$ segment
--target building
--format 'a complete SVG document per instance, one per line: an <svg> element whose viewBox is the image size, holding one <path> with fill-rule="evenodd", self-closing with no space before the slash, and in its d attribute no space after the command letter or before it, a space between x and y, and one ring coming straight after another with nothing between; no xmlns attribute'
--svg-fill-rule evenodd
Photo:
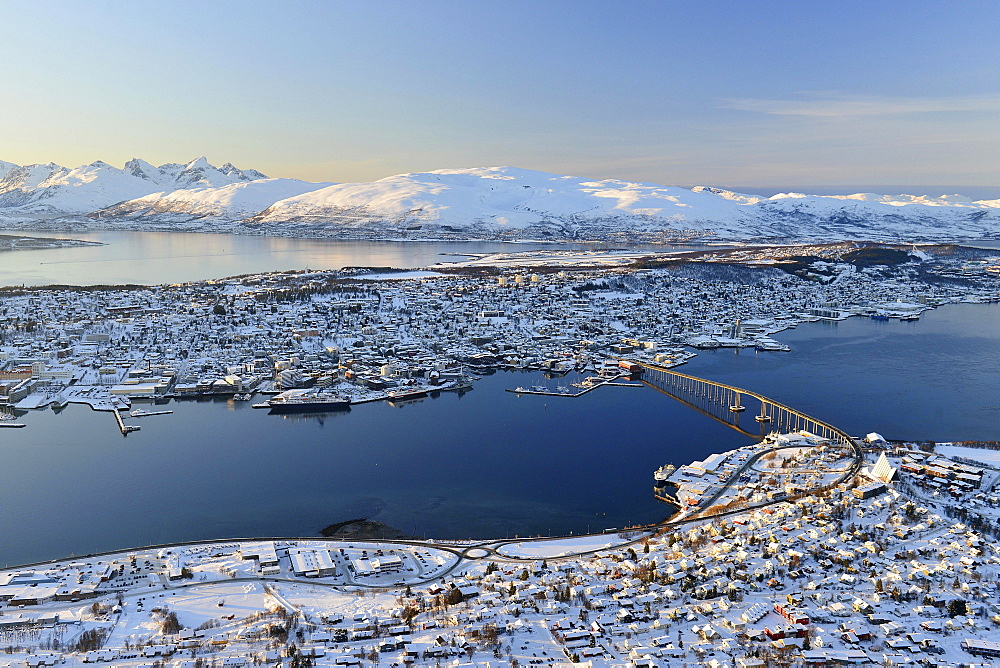
<svg viewBox="0 0 1000 668"><path fill-rule="evenodd" d="M242 544L239 551L240 559L247 560L253 560L257 561L260 567L270 567L277 566L279 562L273 541L260 541L262 542L246 543Z"/></svg>
<svg viewBox="0 0 1000 668"><path fill-rule="evenodd" d="M862 500L874 497L884 493L887 491L885 483L881 482L873 482L857 488L853 490L853 495L858 499Z"/></svg>
<svg viewBox="0 0 1000 668"><path fill-rule="evenodd" d="M1000 642L969 638L965 638L961 644L962 649L975 656L980 656L994 658L1000 657Z"/></svg>
<svg viewBox="0 0 1000 668"><path fill-rule="evenodd" d="M337 575L337 567L329 550L318 548L291 548L288 554L293 572L298 576L311 577L328 577Z"/></svg>
<svg viewBox="0 0 1000 668"><path fill-rule="evenodd" d="M393 572L398 572L402 570L403 566L402 558L393 554L375 559L356 559L351 561L351 569L356 576L370 576Z"/></svg>

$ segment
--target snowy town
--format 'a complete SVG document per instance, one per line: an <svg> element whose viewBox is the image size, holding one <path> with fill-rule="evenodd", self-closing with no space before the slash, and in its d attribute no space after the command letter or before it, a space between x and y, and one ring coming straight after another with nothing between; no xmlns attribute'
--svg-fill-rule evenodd
<svg viewBox="0 0 1000 668"><path fill-rule="evenodd" d="M761 503L733 511L731 503L691 508L662 525L577 537L470 542L279 539L181 544L31 565L0 572L0 666L70 665L177 666L308 665L326 666L418 665L491 666L557 665L628 666L983 666L999 655L1000 600L996 584L1000 563L995 540L1000 501L994 490L1000 471L998 451L943 444L939 455L910 444L889 444L874 432L863 439L865 465L850 480L828 486L842 468L842 454L827 440L804 432L775 435L764 443L684 466L686 476L726 477L756 449L772 454L731 482L734 497ZM798 477L801 493L793 500L774 495L785 487L778 474ZM958 518L957 507L978 509Z"/></svg>
<svg viewBox="0 0 1000 668"><path fill-rule="evenodd" d="M0 571L0 667L97 664L118 666L381 665L525 666L532 665L765 667L862 665L983 666L1000 658L997 537L1000 454L967 444L891 443L878 434L833 437L832 431L782 428L760 417L772 430L761 442L650 472L651 493L673 509L665 522L577 536L466 541L282 538L173 544L20 566ZM987 252L918 248L859 255L853 247L827 246L808 249L711 251L694 260L590 254L517 254L450 262L418 271L359 269L283 272L177 285L94 288L7 288L0 296L0 388L5 426L31 427L31 411L80 403L114 414L123 434L137 426L123 422L173 399L189 396L273 397L262 405L275 410L282 402L391 400L430 391L474 389L478 373L504 368L587 374L580 391L617 379L637 366L670 370L705 349L727 346L788 355L772 335L806 321L854 318L911 319L940 304L1000 300L1000 261Z"/></svg>
<svg viewBox="0 0 1000 668"><path fill-rule="evenodd" d="M0 205L0 668L1000 668L1000 70L996 53L1000 2L578 2L443 1L147 2L5 2Z"/></svg>
<svg viewBox="0 0 1000 668"><path fill-rule="evenodd" d="M789 348L770 336L802 322L856 317L915 319L926 309L953 302L993 302L1000 298L1000 260L994 252L944 247L905 250L834 245L710 251L695 259L622 256L618 253L516 253L444 263L424 271L354 269L273 273L176 285L93 288L7 288L0 292L0 400L9 419L28 410L78 403L113 412L130 407L131 400L220 395L248 401L253 393L303 392L338 398L344 405L448 389L472 389L477 369L539 369L556 375L574 370L593 374L590 379L617 375L619 358L676 367L703 349L731 347L779 354Z"/></svg>

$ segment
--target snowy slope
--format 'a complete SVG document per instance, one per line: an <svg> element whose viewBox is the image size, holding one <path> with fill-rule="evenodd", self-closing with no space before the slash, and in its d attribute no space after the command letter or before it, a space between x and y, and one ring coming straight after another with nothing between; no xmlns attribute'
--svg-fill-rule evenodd
<svg viewBox="0 0 1000 668"><path fill-rule="evenodd" d="M16 164L0 160L0 179L3 179L10 170L18 167Z"/></svg>
<svg viewBox="0 0 1000 668"><path fill-rule="evenodd" d="M113 204L158 192L190 188L219 187L266 177L255 170L241 171L228 163L221 168L215 168L203 156L186 164L169 164L155 167L144 161L133 158L122 170L100 161L72 169L51 163L20 166L4 163L0 164L0 211L8 215L21 213L61 215L70 214L86 214Z"/></svg>
<svg viewBox="0 0 1000 668"><path fill-rule="evenodd" d="M1000 211L994 202L973 202L955 195L938 198L860 194L831 197L788 193L765 198L706 187L689 189L615 180L597 180L505 167L406 173L370 183L335 185L280 201L245 222L255 227L337 235L392 234L495 237L655 239L706 237L726 239L913 239L979 238L1000 233Z"/></svg>
<svg viewBox="0 0 1000 668"><path fill-rule="evenodd" d="M463 230L478 233L494 232L499 234L540 233L546 236L573 237L587 229L650 230L665 227L678 230L695 229L689 224L697 218L688 213L696 210L699 218L724 220L732 227L749 221L739 205L709 192L614 180L595 180L506 167L440 171L395 175L372 183L339 184L280 201L247 222L252 225L269 226L277 224L316 228L365 229L382 228L388 231L408 229Z"/></svg>
<svg viewBox="0 0 1000 668"><path fill-rule="evenodd" d="M907 195L890 196L874 194L858 194L842 196L812 196L800 194L780 194L755 204L759 218L770 223L774 231L796 236L805 233L810 237L825 239L919 239L946 240L958 238L980 238L1000 233L1000 211L995 202L973 202L961 196L944 196L937 198Z"/></svg>
<svg viewBox="0 0 1000 668"><path fill-rule="evenodd" d="M161 222L177 221L184 222L193 219L214 218L227 221L238 220L253 215L277 201L296 196L306 192L331 185L327 183L311 183L293 179L273 179L261 178L253 181L242 181L219 187L191 188L152 194L120 203L91 214L94 218L128 219Z"/></svg>

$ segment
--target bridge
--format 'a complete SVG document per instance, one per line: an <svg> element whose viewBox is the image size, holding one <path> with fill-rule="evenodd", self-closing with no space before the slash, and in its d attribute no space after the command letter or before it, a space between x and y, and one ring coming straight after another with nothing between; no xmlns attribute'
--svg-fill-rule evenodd
<svg viewBox="0 0 1000 668"><path fill-rule="evenodd" d="M755 392L718 382L696 377L653 364L642 363L642 381L646 384L748 436L759 439L770 433L785 433L803 430L839 444L852 451L857 459L861 459L861 448L851 436L837 427ZM755 410L750 411L747 404Z"/></svg>

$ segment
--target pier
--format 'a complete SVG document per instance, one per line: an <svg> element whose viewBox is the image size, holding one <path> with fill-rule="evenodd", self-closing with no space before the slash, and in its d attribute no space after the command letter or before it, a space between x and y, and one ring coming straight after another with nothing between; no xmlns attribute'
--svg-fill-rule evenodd
<svg viewBox="0 0 1000 668"><path fill-rule="evenodd" d="M120 412L116 409L112 411L118 424L120 430L123 436L127 436L127 434L136 431L141 430L139 426L130 425L126 425L124 422Z"/></svg>

